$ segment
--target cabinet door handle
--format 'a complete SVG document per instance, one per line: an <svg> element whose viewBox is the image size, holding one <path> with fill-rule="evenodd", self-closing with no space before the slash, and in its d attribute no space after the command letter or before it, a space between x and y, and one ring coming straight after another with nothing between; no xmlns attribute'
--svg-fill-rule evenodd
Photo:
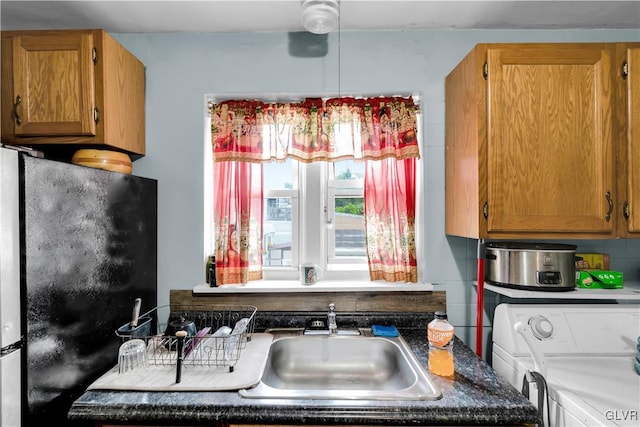
<svg viewBox="0 0 640 427"><path fill-rule="evenodd" d="M609 205L609 209L605 216L606 221L609 222L611 218L611 213L613 212L614 206L613 201L611 197L611 194L608 190L605 194L606 199Z"/></svg>
<svg viewBox="0 0 640 427"><path fill-rule="evenodd" d="M18 95L14 104L13 111L15 119L17 125L21 125L22 121L20 116L18 112L18 107L21 103L22 101L21 96Z"/></svg>
<svg viewBox="0 0 640 427"><path fill-rule="evenodd" d="M623 214L624 218L628 220L630 216L630 206L628 201L625 201L623 205Z"/></svg>

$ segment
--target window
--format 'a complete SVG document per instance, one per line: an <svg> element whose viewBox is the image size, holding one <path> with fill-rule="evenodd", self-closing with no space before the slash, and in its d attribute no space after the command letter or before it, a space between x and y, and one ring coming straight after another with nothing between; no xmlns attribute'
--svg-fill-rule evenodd
<svg viewBox="0 0 640 427"><path fill-rule="evenodd" d="M345 126L346 133L332 121L335 138L332 143L337 146L338 158L334 161L304 161L285 155L259 160L262 173L255 173L251 179L253 184L262 188L261 231L257 225L247 240L251 241L261 234L261 278L268 280L298 280L299 265L310 263L318 265L322 271L320 280L369 280L369 271L365 222L365 161L361 159L346 159L340 145L343 138L349 146L361 138L361 131L358 124ZM211 130L216 126L207 114L205 130L205 234L205 255L215 252L216 242L213 221L214 192ZM243 126L241 133L234 134L237 140L229 143L244 147L244 154L255 157L261 155L251 151L254 138L266 143L281 140L279 135L288 133L298 122L289 125L247 125L246 116L237 115L241 119L225 123L228 127ZM420 187L420 169L418 164L414 184ZM234 101L242 104L239 109L254 101ZM253 183L257 178L260 183ZM263 137L256 138L257 133Z"/></svg>
<svg viewBox="0 0 640 427"><path fill-rule="evenodd" d="M305 164L289 158L286 162L272 162L263 165L264 191L263 233L264 237L263 274L266 279L297 279L298 264L313 263L325 270L324 279L342 277L335 272L349 270L351 277L367 280L364 216L363 181L364 167L362 162L346 161Z"/></svg>

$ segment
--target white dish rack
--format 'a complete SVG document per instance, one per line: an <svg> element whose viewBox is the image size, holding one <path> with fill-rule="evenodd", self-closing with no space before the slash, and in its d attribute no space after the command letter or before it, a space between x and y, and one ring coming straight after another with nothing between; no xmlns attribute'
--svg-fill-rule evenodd
<svg viewBox="0 0 640 427"><path fill-rule="evenodd" d="M147 344L147 355L148 365L176 365L178 361L178 337L165 334L168 325L174 320L189 320L195 323L197 333L191 336L187 336L182 344L182 366L204 366L227 367L231 373L254 330L254 321L257 308L249 305L207 305L202 307L192 306L183 310L171 310L171 306L160 306L140 315L138 325L132 329L127 323L116 330L116 334L123 342L130 339L143 339ZM224 327L230 328L231 332L223 336L217 336L216 332Z"/></svg>

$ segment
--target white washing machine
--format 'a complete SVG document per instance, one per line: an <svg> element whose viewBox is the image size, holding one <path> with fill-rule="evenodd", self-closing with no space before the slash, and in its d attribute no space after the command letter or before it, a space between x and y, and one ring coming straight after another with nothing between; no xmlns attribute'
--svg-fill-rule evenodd
<svg viewBox="0 0 640 427"><path fill-rule="evenodd" d="M521 304L501 304L494 310L492 364L494 369L518 390L529 391L529 398L540 409L540 401L544 408L544 426L640 426L640 377L634 366L640 334L640 304L579 304L571 305ZM539 373L526 375L527 371Z"/></svg>

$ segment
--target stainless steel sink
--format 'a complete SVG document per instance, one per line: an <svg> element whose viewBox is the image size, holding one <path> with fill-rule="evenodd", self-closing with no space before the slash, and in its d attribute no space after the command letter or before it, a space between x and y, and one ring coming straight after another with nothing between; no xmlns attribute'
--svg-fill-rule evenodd
<svg viewBox="0 0 640 427"><path fill-rule="evenodd" d="M252 388L240 390L240 395L248 398L307 399L408 400L434 400L441 397L441 393L432 382L428 374L416 359L404 340L400 337L393 338L366 336L339 336L289 335L275 338L270 347L265 369L259 384Z"/></svg>

